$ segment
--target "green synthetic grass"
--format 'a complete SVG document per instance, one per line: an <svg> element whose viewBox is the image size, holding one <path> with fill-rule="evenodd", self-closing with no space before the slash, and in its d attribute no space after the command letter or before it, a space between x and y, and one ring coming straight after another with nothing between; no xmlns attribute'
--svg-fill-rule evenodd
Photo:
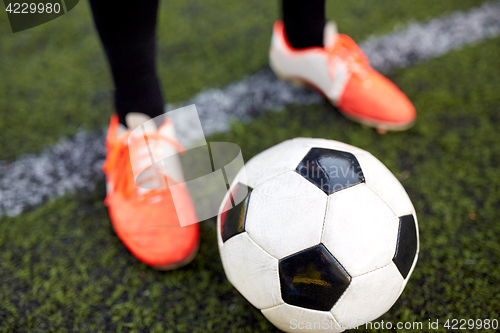
<svg viewBox="0 0 500 333"><path fill-rule="evenodd" d="M0 78L0 132L0 160L12 160L24 153L35 153L65 136L73 135L80 129L94 129L106 127L112 112L112 86L106 63L93 27L87 1L81 1L77 7L64 16L40 26L14 34L10 30L6 14L0 15ZM242 1L221 0L183 1L162 1L159 14L158 43L158 69L168 103L177 103L186 100L205 88L220 87L254 72L267 65L267 55L273 21L279 17L279 2L266 0ZM482 0L428 0L414 1L396 0L371 1L357 0L353 1L328 1L327 6L328 17L337 20L340 31L349 34L357 41L362 41L370 35L386 33L394 29L401 29L410 20L425 21L454 10L463 10L482 4Z"/></svg>
<svg viewBox="0 0 500 333"><path fill-rule="evenodd" d="M290 106L283 112L270 112L249 124L234 123L230 132L212 136L208 141L231 141L241 146L246 159L283 140L300 136L322 137L342 141L370 151L391 169L402 181L416 208L420 229L420 258L412 277L398 302L381 320L394 322L438 320L442 325L447 318L500 319L500 272L498 268L500 253L500 225L498 221L500 202L500 147L498 131L500 124L500 37L391 74L390 78L406 92L418 109L418 120L414 128L406 132L381 136L345 119L328 103L310 106ZM177 271L164 273L155 271L134 259L114 234L102 201L106 192L101 181L96 192L63 197L17 217L0 219L0 328L6 332L122 331L139 332L278 332L267 320L238 294L225 278L219 257L213 220L201 224L202 236L200 253L190 265Z"/></svg>

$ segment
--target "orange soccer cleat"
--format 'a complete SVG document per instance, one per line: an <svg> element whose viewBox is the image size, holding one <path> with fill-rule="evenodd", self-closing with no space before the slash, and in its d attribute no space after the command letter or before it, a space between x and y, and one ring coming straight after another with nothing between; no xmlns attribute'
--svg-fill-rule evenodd
<svg viewBox="0 0 500 333"><path fill-rule="evenodd" d="M137 135L137 131L130 131L120 124L116 115L112 116L107 136L106 144L107 156L103 168L106 175L108 192L105 201L116 234L135 257L145 263L157 269L166 270L174 269L187 264L193 259L198 249L199 235L196 213L188 191L185 186L182 171L179 163L171 163L163 172L163 163L151 164L151 156L165 156L165 151L183 152L183 148L176 140L172 122L168 119L157 130L153 122L143 123L151 118L141 114L127 114L127 123L131 129L141 125L143 130L142 135ZM181 189L179 197L179 186L176 186L175 205L168 183L179 185ZM181 227L180 218L187 226ZM142 171L135 179L133 174ZM183 208L176 212L176 208Z"/></svg>
<svg viewBox="0 0 500 333"><path fill-rule="evenodd" d="M368 59L362 51L349 36L337 33L335 24L331 21L325 26L324 35L324 47L312 47L301 49L294 49L289 43L286 36L283 21L278 21L274 24L270 55L270 66L278 76L297 82L308 84L314 87L339 108L346 117L358 122L375 128L382 133L388 130L404 130L412 126L416 116L416 112L414 106L403 92L388 79L370 67Z"/></svg>

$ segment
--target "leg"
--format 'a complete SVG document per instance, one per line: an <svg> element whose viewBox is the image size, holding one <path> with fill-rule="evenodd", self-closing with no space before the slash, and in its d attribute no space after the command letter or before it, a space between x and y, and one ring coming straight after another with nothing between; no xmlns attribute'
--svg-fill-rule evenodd
<svg viewBox="0 0 500 333"><path fill-rule="evenodd" d="M291 45L295 48L303 48L315 46L323 46L323 33L326 22L325 15L325 0L282 0L282 15L286 34Z"/></svg>
<svg viewBox="0 0 500 333"><path fill-rule="evenodd" d="M113 115L107 135L106 145L107 155L103 168L107 181L107 196L105 200L115 232L132 254L145 263L158 269L167 270L176 268L191 262L198 248L199 234L196 213L186 188L181 186L174 205L173 197L165 182L166 177L181 184L183 178L180 163L170 161L168 169L163 167L167 162L152 164L151 156L170 156L181 149L175 137L172 121L166 120L158 128L145 121L163 114L163 101L155 67L155 34L158 0L132 0L120 2L116 0L90 0L96 26L109 61L115 85L115 105L118 116ZM147 130L147 142L143 136L131 135L132 130L142 123ZM188 225L181 227L181 220ZM178 209L179 203L184 209Z"/></svg>
<svg viewBox="0 0 500 333"><path fill-rule="evenodd" d="M121 124L126 125L125 118L128 113L133 112L143 113L153 118L162 114L164 105L159 82L156 73L155 59L156 45L156 27L158 0L141 1L137 0L123 2L112 0L90 0L90 3L96 26L109 62L115 86L115 107Z"/></svg>

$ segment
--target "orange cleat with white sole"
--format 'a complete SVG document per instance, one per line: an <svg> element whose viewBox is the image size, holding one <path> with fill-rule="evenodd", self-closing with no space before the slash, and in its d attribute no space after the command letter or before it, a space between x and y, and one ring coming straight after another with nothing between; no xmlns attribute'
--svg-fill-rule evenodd
<svg viewBox="0 0 500 333"><path fill-rule="evenodd" d="M276 21L273 28L273 33L270 51L270 66L278 76L287 79L312 86L318 90L337 107L347 118L377 129L381 134L389 130L396 131L404 130L412 126L416 116L416 112L414 106L404 93L391 81L370 67L368 59L362 51L352 39L346 35L337 33L336 25L331 21L326 24L324 32L324 47L312 47L301 49L295 49L289 43L286 36L283 21Z"/></svg>
<svg viewBox="0 0 500 333"><path fill-rule="evenodd" d="M184 150L176 140L172 122L168 119L157 130L152 121L144 123L151 118L141 114L127 114L127 126L132 129L142 125L142 135L137 135L138 131L130 131L124 126L120 124L116 115L112 116L107 136L106 144L107 156L103 168L106 175L108 192L105 201L115 232L132 254L141 261L159 270L170 270L186 265L193 259L197 252L199 240L199 230L196 213L188 191L185 185L176 186L175 205L168 184L184 184L180 163L170 163L169 167L161 163L151 163L151 156L165 156L165 153L180 152ZM188 225L181 227L180 217ZM177 212L176 208L183 208Z"/></svg>

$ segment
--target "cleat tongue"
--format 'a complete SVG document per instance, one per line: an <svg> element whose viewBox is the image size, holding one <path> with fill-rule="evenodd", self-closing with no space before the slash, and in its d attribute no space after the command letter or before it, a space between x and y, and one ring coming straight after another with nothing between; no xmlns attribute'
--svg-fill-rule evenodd
<svg viewBox="0 0 500 333"><path fill-rule="evenodd" d="M140 113L132 112L128 114L127 114L125 119L127 124L128 129L133 130L142 125L143 126L146 133L150 133L156 131L157 129L155 122L148 116L144 114Z"/></svg>
<svg viewBox="0 0 500 333"><path fill-rule="evenodd" d="M326 25L325 26L323 34L323 46L326 48L333 48L334 45L337 39L338 32L336 23L333 21L328 21Z"/></svg>

